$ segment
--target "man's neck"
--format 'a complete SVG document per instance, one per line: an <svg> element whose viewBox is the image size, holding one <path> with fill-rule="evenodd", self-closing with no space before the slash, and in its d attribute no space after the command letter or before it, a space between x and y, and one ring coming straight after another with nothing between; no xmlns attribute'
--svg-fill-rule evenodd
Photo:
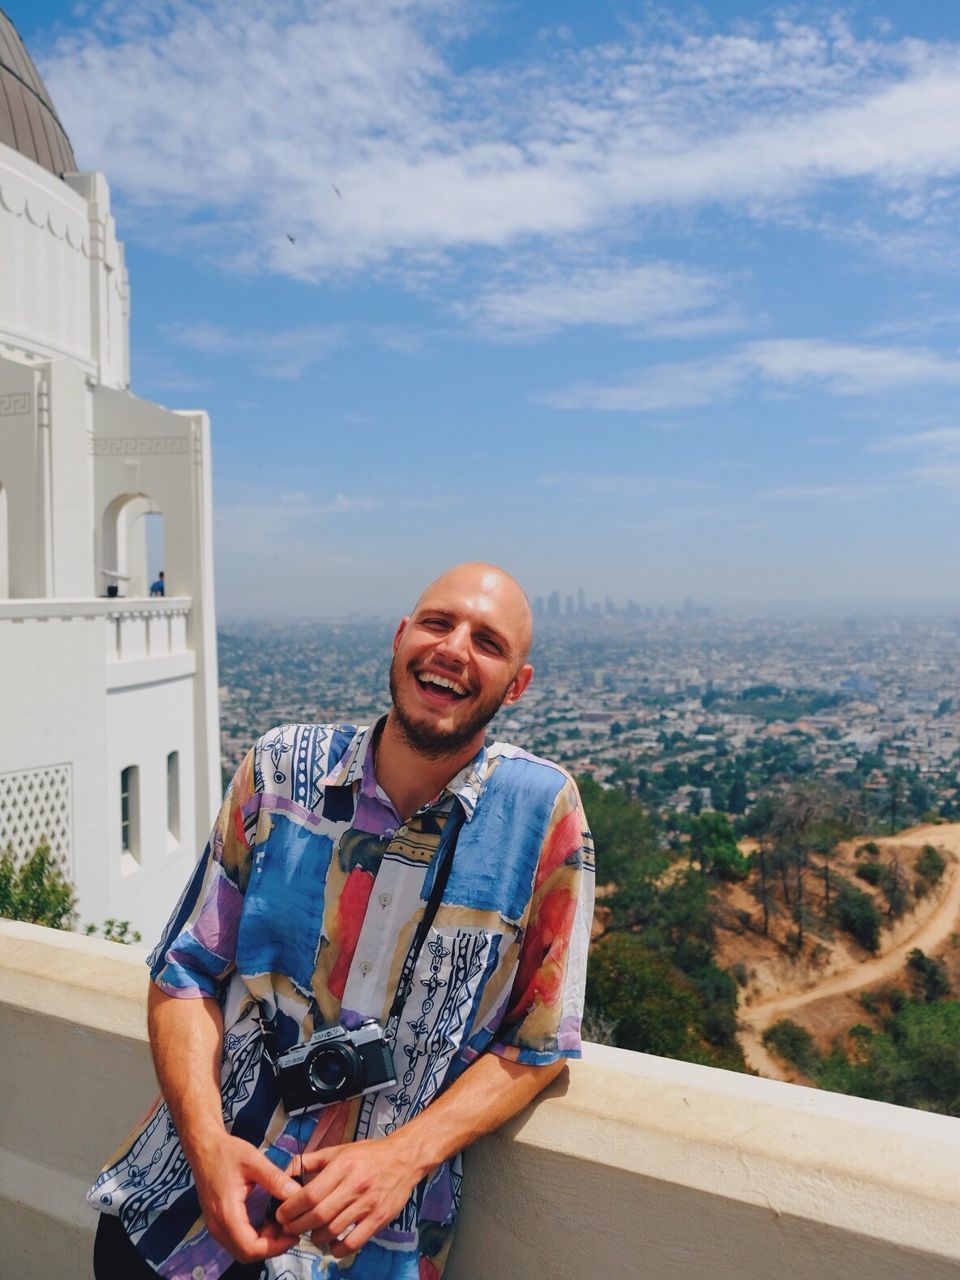
<svg viewBox="0 0 960 1280"><path fill-rule="evenodd" d="M404 822L425 804L435 798L443 788L477 753L483 744L484 736L481 732L475 741L456 753L437 757L424 755L410 745L392 710L387 717L376 748L375 771L378 785L386 792Z"/></svg>

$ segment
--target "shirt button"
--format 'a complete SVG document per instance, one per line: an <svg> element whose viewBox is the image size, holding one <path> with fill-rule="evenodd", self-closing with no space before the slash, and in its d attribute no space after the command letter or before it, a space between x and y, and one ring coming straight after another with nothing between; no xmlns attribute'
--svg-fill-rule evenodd
<svg viewBox="0 0 960 1280"><path fill-rule="evenodd" d="M369 962L364 962L359 965L360 972L363 977L367 976L371 970L372 966Z"/></svg>

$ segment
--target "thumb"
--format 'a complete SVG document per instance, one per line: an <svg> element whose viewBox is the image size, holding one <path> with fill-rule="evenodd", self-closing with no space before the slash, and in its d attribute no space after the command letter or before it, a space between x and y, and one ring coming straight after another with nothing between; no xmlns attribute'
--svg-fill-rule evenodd
<svg viewBox="0 0 960 1280"><path fill-rule="evenodd" d="M296 1193L301 1187L285 1171L281 1170L267 1157L254 1148L249 1155L247 1163L248 1171L256 1182L274 1197L283 1200Z"/></svg>

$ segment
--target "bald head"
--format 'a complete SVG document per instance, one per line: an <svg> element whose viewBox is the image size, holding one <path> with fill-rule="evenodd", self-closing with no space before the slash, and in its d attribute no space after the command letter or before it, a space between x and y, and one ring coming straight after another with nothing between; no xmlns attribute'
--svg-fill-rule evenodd
<svg viewBox="0 0 960 1280"><path fill-rule="evenodd" d="M533 623L528 597L516 579L498 566L484 562L465 562L444 572L422 592L412 611L413 616L432 603L440 604L449 595L462 600L479 614L485 615L507 643L518 670L526 661L532 640Z"/></svg>

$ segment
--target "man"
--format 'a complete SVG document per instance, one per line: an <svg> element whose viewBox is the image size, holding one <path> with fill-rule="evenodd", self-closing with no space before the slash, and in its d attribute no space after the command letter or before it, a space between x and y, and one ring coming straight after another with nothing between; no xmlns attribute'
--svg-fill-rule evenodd
<svg viewBox="0 0 960 1280"><path fill-rule="evenodd" d="M148 1024L163 1099L94 1184L89 1201L102 1211L96 1261L98 1280L155 1271L171 1280L229 1277L336 1277L341 1259L353 1280L435 1280L442 1272L458 1207L461 1150L523 1108L580 1052L579 1027L592 909L592 850L576 789L562 769L503 743L484 744L484 728L500 706L515 704L529 685L530 610L519 584L493 565L465 564L447 572L426 590L395 631L390 679L392 708L373 728L286 725L261 738L236 774L203 857L152 959ZM276 1059L323 1027L355 1029L368 1017L390 1027L396 1083L298 1116L281 1105ZM439 896L439 906L406 984L417 923ZM437 875L452 846L448 879L441 895L432 886Z"/></svg>

